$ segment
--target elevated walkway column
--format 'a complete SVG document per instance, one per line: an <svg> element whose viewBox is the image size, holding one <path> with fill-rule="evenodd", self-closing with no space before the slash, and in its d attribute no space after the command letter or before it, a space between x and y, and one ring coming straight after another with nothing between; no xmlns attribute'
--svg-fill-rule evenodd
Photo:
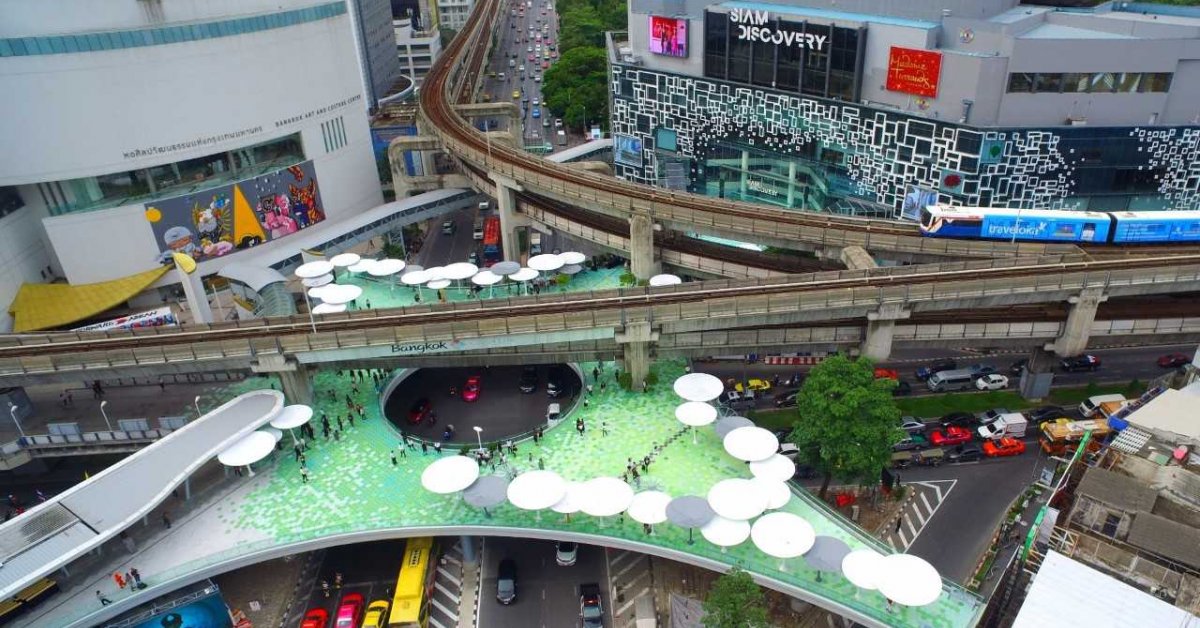
<svg viewBox="0 0 1200 628"><path fill-rule="evenodd" d="M645 280L661 272L661 263L656 261L653 238L654 230L654 224L650 214L634 212L630 217L630 269L633 275L639 280Z"/></svg>
<svg viewBox="0 0 1200 628"><path fill-rule="evenodd" d="M867 313L866 337L860 348L861 355L877 361L887 360L892 349L895 321L906 319L911 316L911 311L904 309L903 304L893 303L881 304L879 310Z"/></svg>
<svg viewBox="0 0 1200 628"><path fill-rule="evenodd" d="M1060 335L1055 342L1044 347L1062 357L1069 357L1078 355L1086 349L1099 304L1107 300L1101 287L1090 287L1082 290L1080 294L1069 298L1070 308L1067 320Z"/></svg>
<svg viewBox="0 0 1200 628"><path fill-rule="evenodd" d="M1056 356L1046 349L1034 349L1027 359L1026 366L1020 377L1019 384L1019 392L1023 398L1031 400L1043 399L1049 395L1054 375L1054 368L1057 361Z"/></svg>
<svg viewBox="0 0 1200 628"><path fill-rule="evenodd" d="M517 237L517 228L527 225L527 221L517 214L517 203L515 194L523 189L518 183L504 176L494 173L488 174L495 184L495 195L497 202L497 210L501 225L501 233L503 256L505 260L518 261L520 253Z"/></svg>
<svg viewBox="0 0 1200 628"><path fill-rule="evenodd" d="M867 270L877 268L878 265L871 255L863 248L859 246L847 246L842 248L838 257L841 262L850 270Z"/></svg>
<svg viewBox="0 0 1200 628"><path fill-rule="evenodd" d="M311 376L308 366L289 359L282 355L267 355L259 358L257 362L251 365L251 370L256 373L267 374L279 374L286 403L311 405L314 400L314 394Z"/></svg>
<svg viewBox="0 0 1200 628"><path fill-rule="evenodd" d="M633 390L639 390L648 373L652 358L651 352L653 343L658 340L659 334L652 329L650 321L626 323L623 331L617 333L615 337L617 343L623 345L623 354L624 370L630 374Z"/></svg>

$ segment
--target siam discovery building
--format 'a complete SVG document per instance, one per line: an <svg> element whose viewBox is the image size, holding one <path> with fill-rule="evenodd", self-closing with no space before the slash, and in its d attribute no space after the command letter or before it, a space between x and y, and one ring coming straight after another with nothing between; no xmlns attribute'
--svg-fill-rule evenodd
<svg viewBox="0 0 1200 628"><path fill-rule="evenodd" d="M156 268L172 250L188 253L199 262L204 277L257 252L296 252L294 233L330 227L382 203L371 144L363 76L355 21L344 0L240 0L236 2L179 2L160 0L11 0L0 4L0 170L0 302L6 308L21 284L64 279L73 285L117 280ZM155 286L168 295L173 272ZM12 323L0 315L0 330Z"/></svg>
<svg viewBox="0 0 1200 628"><path fill-rule="evenodd" d="M1045 0L1040 6L1011 0L781 0L773 2L678 0L629 0L629 33L610 39L611 110L615 171L628 180L789 208L890 217L915 217L918 206L935 202L971 206L1087 209L1100 211L1194 209L1200 206L1200 10L1159 5L1081 2Z"/></svg>

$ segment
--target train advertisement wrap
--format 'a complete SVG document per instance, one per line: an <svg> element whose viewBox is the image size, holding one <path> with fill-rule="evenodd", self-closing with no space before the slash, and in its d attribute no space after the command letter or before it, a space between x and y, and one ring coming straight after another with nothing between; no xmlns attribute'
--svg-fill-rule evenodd
<svg viewBox="0 0 1200 628"><path fill-rule="evenodd" d="M926 207L921 213L921 230L924 235L935 237L1036 241L1103 242L1108 240L1111 224L1110 216L1101 213L1052 210L1048 211L943 207Z"/></svg>
<svg viewBox="0 0 1200 628"><path fill-rule="evenodd" d="M1195 242L1200 241L1200 212L1192 211L1158 211L1156 212L1128 212L1114 213L1116 225L1113 241L1120 243L1144 243Z"/></svg>

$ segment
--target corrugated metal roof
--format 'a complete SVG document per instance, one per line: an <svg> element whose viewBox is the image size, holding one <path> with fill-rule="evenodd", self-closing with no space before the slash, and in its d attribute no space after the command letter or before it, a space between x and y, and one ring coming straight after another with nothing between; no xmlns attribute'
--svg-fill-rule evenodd
<svg viewBox="0 0 1200 628"><path fill-rule="evenodd" d="M15 526L5 528L4 533L0 535L0 563L8 563L10 559L67 527L80 520L59 504L50 504L45 507L17 517Z"/></svg>
<svg viewBox="0 0 1200 628"><path fill-rule="evenodd" d="M1126 542L1130 544L1153 552L1171 560L1182 563L1194 568L1200 568L1200 530L1147 512L1137 513L1130 528Z"/></svg>
<svg viewBox="0 0 1200 628"><path fill-rule="evenodd" d="M1085 474L1076 491L1080 495L1084 495L1127 512L1144 512L1152 509L1157 496L1156 491L1129 477L1099 468L1090 468Z"/></svg>

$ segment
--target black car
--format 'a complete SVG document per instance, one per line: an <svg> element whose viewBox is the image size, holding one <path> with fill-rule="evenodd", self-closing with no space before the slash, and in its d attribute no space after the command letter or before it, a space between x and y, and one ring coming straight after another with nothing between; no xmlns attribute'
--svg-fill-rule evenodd
<svg viewBox="0 0 1200 628"><path fill-rule="evenodd" d="M521 393L532 393L536 391L539 379L536 367L525 367L522 372L519 382L519 388Z"/></svg>
<svg viewBox="0 0 1200 628"><path fill-rule="evenodd" d="M1060 361L1060 368L1065 372L1088 371L1095 371L1100 367L1101 363L1100 359L1093 355L1085 354L1075 357L1065 358Z"/></svg>
<svg viewBox="0 0 1200 628"><path fill-rule="evenodd" d="M946 460L951 463L961 463L978 461L983 459L983 452L977 445L969 444L965 444L957 447L946 456Z"/></svg>
<svg viewBox="0 0 1200 628"><path fill-rule="evenodd" d="M580 584L580 615L583 628L603 628L603 621L604 613L601 598L601 591L598 583Z"/></svg>
<svg viewBox="0 0 1200 628"><path fill-rule="evenodd" d="M998 372L996 368L990 365L982 364L974 364L966 367L971 373L972 378L979 378L989 374L992 374Z"/></svg>
<svg viewBox="0 0 1200 628"><path fill-rule="evenodd" d="M1021 376L1024 373L1028 366L1028 359L1022 359L1010 364L1009 371L1010 375L1017 377Z"/></svg>
<svg viewBox="0 0 1200 628"><path fill-rule="evenodd" d="M1037 424L1054 420L1060 417L1068 416L1069 413L1063 408L1058 406L1041 406L1025 413L1029 420Z"/></svg>
<svg viewBox="0 0 1200 628"><path fill-rule="evenodd" d="M975 416L969 413L961 412L954 412L941 417L940 422L943 428L954 426L969 428L973 428L978 424Z"/></svg>
<svg viewBox="0 0 1200 628"><path fill-rule="evenodd" d="M891 392L892 396L909 396L912 392L912 387L906 380L898 380L896 385Z"/></svg>
<svg viewBox="0 0 1200 628"><path fill-rule="evenodd" d="M934 363L926 367L922 367L917 370L915 374L918 379L922 381L926 380L934 374L944 371L953 370L957 369L957 362L953 360L943 360Z"/></svg>
<svg viewBox="0 0 1200 628"><path fill-rule="evenodd" d="M506 558L499 563L497 575L497 599L499 603L506 605L513 603L516 599L517 595L517 571L515 562L511 559Z"/></svg>
<svg viewBox="0 0 1200 628"><path fill-rule="evenodd" d="M780 408L789 407L796 407L796 399L799 391L793 391L775 399L775 406Z"/></svg>

